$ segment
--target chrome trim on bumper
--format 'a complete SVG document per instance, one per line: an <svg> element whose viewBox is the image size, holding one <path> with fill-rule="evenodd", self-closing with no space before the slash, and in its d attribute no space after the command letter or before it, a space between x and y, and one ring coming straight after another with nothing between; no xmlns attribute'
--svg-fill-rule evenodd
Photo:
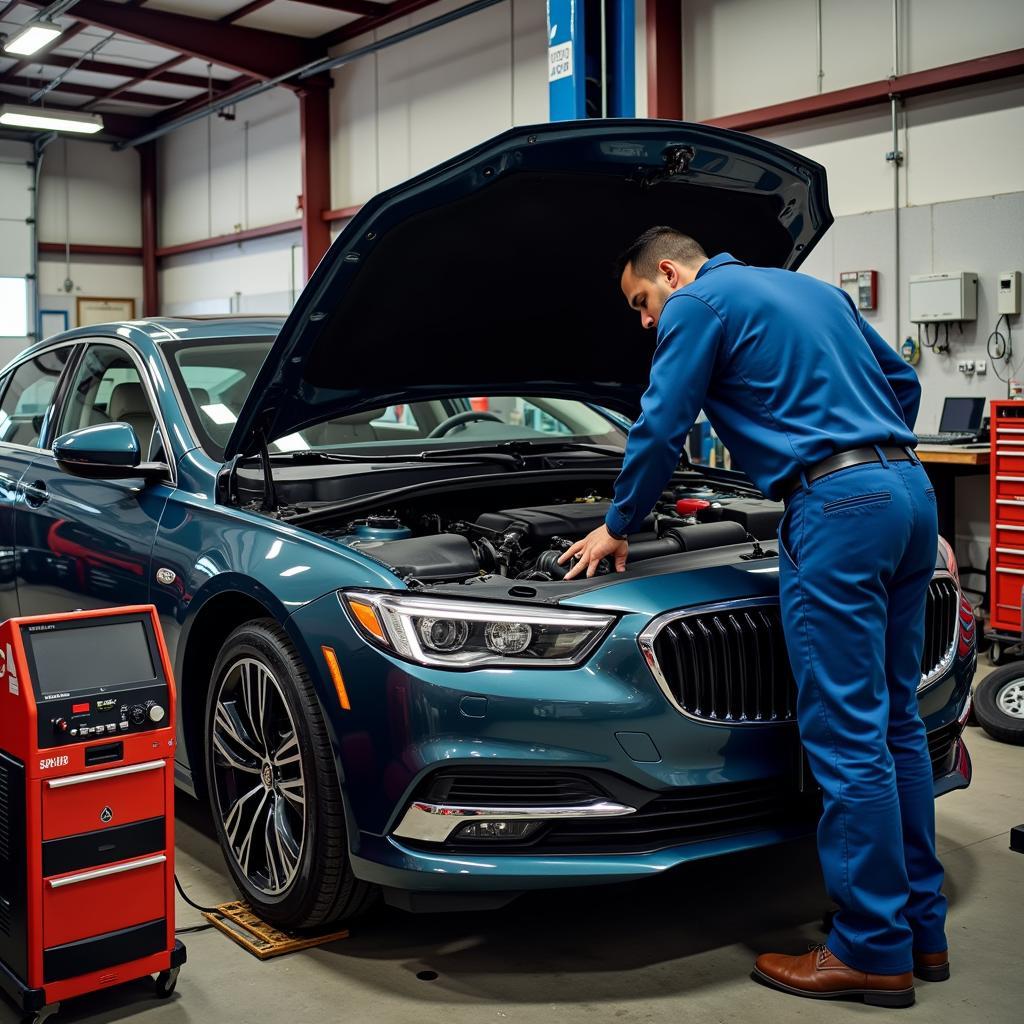
<svg viewBox="0 0 1024 1024"><path fill-rule="evenodd" d="M605 800L599 800L587 804L526 807L471 807L431 803L416 801L408 808L393 835L400 838L439 843L447 841L454 830L468 820L554 820L616 817L635 813L635 808Z"/></svg>

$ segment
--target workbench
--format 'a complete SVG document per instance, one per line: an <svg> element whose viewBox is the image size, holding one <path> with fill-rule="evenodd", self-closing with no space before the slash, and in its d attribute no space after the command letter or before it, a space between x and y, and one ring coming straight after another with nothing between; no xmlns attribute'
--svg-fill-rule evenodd
<svg viewBox="0 0 1024 1024"><path fill-rule="evenodd" d="M988 475L991 458L990 444L977 445L918 445L916 452L928 474L935 490L939 533L956 549L956 482L959 477L968 476Z"/></svg>

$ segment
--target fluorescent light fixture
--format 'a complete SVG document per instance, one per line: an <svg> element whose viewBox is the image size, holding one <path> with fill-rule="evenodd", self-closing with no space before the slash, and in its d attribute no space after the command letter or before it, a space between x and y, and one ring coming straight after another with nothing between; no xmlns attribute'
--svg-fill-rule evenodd
<svg viewBox="0 0 1024 1024"><path fill-rule="evenodd" d="M28 23L6 41L3 48L5 52L25 56L34 54L62 33L63 29L55 23L43 20L37 20Z"/></svg>
<svg viewBox="0 0 1024 1024"><path fill-rule="evenodd" d="M46 108L5 104L0 107L0 125L52 131L63 131L87 134L93 134L102 130L104 125L102 116L55 108Z"/></svg>

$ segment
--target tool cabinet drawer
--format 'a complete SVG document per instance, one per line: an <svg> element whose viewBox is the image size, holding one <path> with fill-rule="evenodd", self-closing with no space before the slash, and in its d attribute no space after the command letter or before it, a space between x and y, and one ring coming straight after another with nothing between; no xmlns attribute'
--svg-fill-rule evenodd
<svg viewBox="0 0 1024 1024"><path fill-rule="evenodd" d="M85 773L78 775L44 780L42 792L42 839L49 840L162 816L165 812L167 761L160 760Z"/></svg>
<svg viewBox="0 0 1024 1024"><path fill-rule="evenodd" d="M122 929L166 916L167 908L166 854L161 853L78 872L47 878L43 884L43 947L56 946L93 936Z"/></svg>

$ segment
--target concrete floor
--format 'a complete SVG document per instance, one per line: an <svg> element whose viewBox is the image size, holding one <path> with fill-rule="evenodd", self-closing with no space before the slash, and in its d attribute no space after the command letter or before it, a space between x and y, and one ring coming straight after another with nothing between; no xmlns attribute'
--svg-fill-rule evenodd
<svg viewBox="0 0 1024 1024"><path fill-rule="evenodd" d="M190 954L174 997L156 1002L142 981L70 1003L55 1020L75 1024L144 1019L154 1024L372 1021L382 1024L471 1024L560 1020L560 1024L694 1022L852 1021L887 1018L894 1013L859 1004L796 999L764 988L748 978L754 958L761 951L804 952L807 944L821 941L820 913L827 904L812 843L803 842L687 866L644 883L528 895L499 913L413 916L386 909L343 942L261 963L214 930L184 936ZM1024 856L1008 851L1008 828L1024 821L1024 749L994 742L973 726L967 734L975 771L972 788L942 797L937 803L939 847L946 869L953 979L943 985L918 982L916 1016L933 1024L1020 1021L1024 997ZM234 898L207 814L193 801L182 795L178 815L178 873L192 899L207 905ZM178 927L201 922L199 914L178 900ZM7 1003L0 1005L0 1023L18 1020ZM436 972L435 980L419 980L423 971Z"/></svg>

